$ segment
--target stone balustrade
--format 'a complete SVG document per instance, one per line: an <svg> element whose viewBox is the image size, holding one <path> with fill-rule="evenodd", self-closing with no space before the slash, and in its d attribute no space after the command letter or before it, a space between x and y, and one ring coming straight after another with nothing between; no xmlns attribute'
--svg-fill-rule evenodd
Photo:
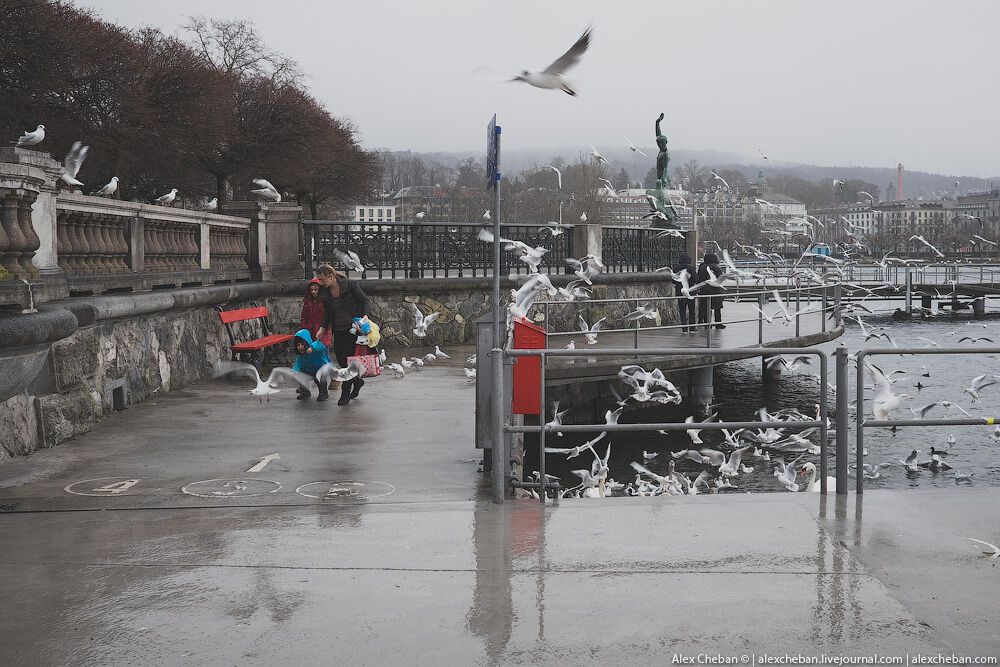
<svg viewBox="0 0 1000 667"><path fill-rule="evenodd" d="M88 293L249 280L251 276L248 258L250 220L237 217L88 196L75 193L60 193L57 198L57 241L59 266L66 274L71 293Z"/></svg>
<svg viewBox="0 0 1000 667"><path fill-rule="evenodd" d="M38 195L37 185L33 188L32 179L25 173L25 181L3 182L7 179L0 178L0 268L0 277L4 274L21 279L30 279L39 277L39 272L32 262L32 258L40 244L40 240L32 225L32 206Z"/></svg>

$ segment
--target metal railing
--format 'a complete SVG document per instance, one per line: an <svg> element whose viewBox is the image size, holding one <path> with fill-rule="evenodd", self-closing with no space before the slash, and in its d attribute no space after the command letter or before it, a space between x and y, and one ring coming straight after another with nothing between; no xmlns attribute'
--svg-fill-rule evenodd
<svg viewBox="0 0 1000 667"><path fill-rule="evenodd" d="M863 494L864 436L864 428L885 427L933 426L995 425L1000 422L994 417L975 417L950 419L869 420L865 418L864 405L864 374L866 357L878 355L911 355L996 354L1000 353L1000 347L979 347L971 348L945 347L936 348L866 348L859 351L856 358L857 368L856 388L857 392L856 427L857 465L856 493ZM846 437L847 415L847 350L842 346L837 349L838 358L837 389L838 440L837 445L838 462L842 454L846 461L847 451ZM838 473L837 492L842 488ZM846 470L844 474L846 488Z"/></svg>
<svg viewBox="0 0 1000 667"><path fill-rule="evenodd" d="M724 294L695 295L695 318L700 318L704 307L705 322L691 322L687 324L667 324L643 326L644 318L636 319L634 325L627 328L602 328L599 335L610 333L633 333L633 349L640 349L640 333L655 331L669 331L687 328L695 328L703 332L704 348L712 347L714 326L723 322L714 322L714 311L707 302L716 297L737 302L754 301L758 310L756 317L725 320L725 324L757 323L757 345L764 344L765 323L777 327L778 314L770 316L770 323L763 313L775 291L782 296L787 309L794 310L791 322L781 317L782 326L789 326L794 323L795 338L801 335L801 324L803 315L820 315L820 332L825 333L828 329L829 313L835 313L838 327L842 291L839 283L820 286L741 290L738 285ZM584 334L577 326L576 318L580 308L593 309L605 309L611 317L623 305L634 311L641 305L670 304L687 300L683 295L638 297L611 299L590 299L578 301L538 301L532 306L541 312L547 335L553 337L578 337ZM566 323L568 330L558 331L552 330L552 310L574 308L574 314ZM815 310L805 310L815 301L819 303Z"/></svg>
<svg viewBox="0 0 1000 667"><path fill-rule="evenodd" d="M520 357L540 357L539 402L539 424L528 426L513 425L503 419L495 421L499 429L494 435L494 446L504 442L505 434L520 433L537 433L539 439L538 482L515 481L505 473L504 483L520 488L540 490L539 499L542 504L546 501L545 489L554 489L558 500L559 484L547 482L545 470L545 439L548 432L561 432L566 433L589 432L681 431L690 429L691 425L683 422L618 424L546 424L546 366L548 359L581 356L589 357L642 356L678 356L691 354L691 348L659 348L643 349L638 356L633 348L608 348L596 350L508 350L494 349L491 354L513 359ZM817 348L776 347L772 348L751 347L712 349L713 355L743 358L750 356L770 356L788 354L818 356L820 370L819 401L819 420L781 421L781 427L799 429L820 428L820 477L821 493L826 494L828 412L827 407L827 386L828 358L825 352ZM766 429L775 427L776 421L753 421L731 422L699 422L697 426L699 430L746 429ZM503 378L496 373L492 379L496 397L502 394ZM503 494L494 489L494 500L502 501Z"/></svg>
<svg viewBox="0 0 1000 667"><path fill-rule="evenodd" d="M310 278L318 264L329 263L339 268L346 268L334 257L334 250L352 251L358 254L368 278L426 278L492 276L494 263L493 246L478 239L479 231L484 228L480 223L456 222L450 223L303 221L303 253L305 276ZM671 264L683 241L672 237L658 235L663 229L603 226L602 231L602 260L608 272L643 272ZM503 224L501 236L519 240L533 247L541 246L548 249L539 266L539 272L549 274L569 273L565 260L573 255L573 231L569 228L554 236L550 225ZM532 270L512 252L503 252L501 259L501 274L527 274Z"/></svg>

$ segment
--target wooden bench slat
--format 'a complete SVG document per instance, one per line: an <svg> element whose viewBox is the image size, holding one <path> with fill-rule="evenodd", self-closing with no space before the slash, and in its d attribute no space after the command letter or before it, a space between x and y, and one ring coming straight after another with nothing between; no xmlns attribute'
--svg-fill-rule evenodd
<svg viewBox="0 0 1000 667"><path fill-rule="evenodd" d="M231 350L236 352L245 351L245 352L257 350L267 347L285 342L294 337L290 334L273 334L260 338L235 344L231 346Z"/></svg>
<svg viewBox="0 0 1000 667"><path fill-rule="evenodd" d="M255 307L224 311L220 311L219 314L221 321L226 324L253 319L264 318L268 317L268 310L266 306Z"/></svg>

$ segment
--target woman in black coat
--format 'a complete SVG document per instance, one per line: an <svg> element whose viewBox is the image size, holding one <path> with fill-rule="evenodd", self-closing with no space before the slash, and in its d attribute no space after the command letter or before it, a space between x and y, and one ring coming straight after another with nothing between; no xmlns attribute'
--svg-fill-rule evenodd
<svg viewBox="0 0 1000 667"><path fill-rule="evenodd" d="M674 281L674 294L678 297L677 302L683 333L695 333L698 329L692 325L696 324L695 308L695 300L688 298L681 294L682 283ZM698 282L696 270L688 253L680 253L676 263L672 268L675 274L684 270L688 271L688 284L692 285Z"/></svg>
<svg viewBox="0 0 1000 667"><path fill-rule="evenodd" d="M725 325L721 323L721 312L723 305L723 299L721 295L723 288L706 285L698 290L698 324L708 323L708 310L710 305L714 313L714 320L716 329L724 329ZM723 271L720 266L716 253L705 253L704 260L698 269L698 282L705 282L713 277L709 273L709 268L714 276L722 275Z"/></svg>
<svg viewBox="0 0 1000 667"><path fill-rule="evenodd" d="M342 369L347 367L347 358L354 355L357 337L350 329L353 323L353 318L367 316L369 305L367 297L356 282L350 281L344 273L338 271L328 264L323 264L317 268L317 277L322 284L319 297L323 301L325 313L323 323L316 335L318 339L325 331L332 331L332 351ZM347 405L352 399L357 397L364 383L362 378L358 377L350 381L342 383L342 393L337 405Z"/></svg>

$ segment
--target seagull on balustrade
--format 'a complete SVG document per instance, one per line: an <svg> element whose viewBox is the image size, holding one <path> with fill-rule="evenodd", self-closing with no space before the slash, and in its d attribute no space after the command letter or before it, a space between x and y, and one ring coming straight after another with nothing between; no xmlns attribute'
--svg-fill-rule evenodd
<svg viewBox="0 0 1000 667"><path fill-rule="evenodd" d="M491 220L491 213L490 209L486 209L482 217L484 220L489 221Z"/></svg>
<svg viewBox="0 0 1000 667"><path fill-rule="evenodd" d="M414 303L409 303L409 305L415 321L413 332L416 336L422 338L426 336L427 328L440 317L442 313L440 311L436 311L424 316Z"/></svg>
<svg viewBox="0 0 1000 667"><path fill-rule="evenodd" d="M415 214L415 218L419 220L422 220L425 216L425 212L421 211Z"/></svg>
<svg viewBox="0 0 1000 667"><path fill-rule="evenodd" d="M630 151L637 153L645 157L648 157L646 153L637 148L631 140L625 135L625 140Z"/></svg>
<svg viewBox="0 0 1000 667"><path fill-rule="evenodd" d="M170 192L156 199L155 202L158 205L164 206L168 206L172 204L175 200L179 191L174 187Z"/></svg>
<svg viewBox="0 0 1000 667"><path fill-rule="evenodd" d="M117 176L113 176L107 184L93 194L97 196L108 196L113 195L117 191L119 183L119 179Z"/></svg>
<svg viewBox="0 0 1000 667"><path fill-rule="evenodd" d="M62 166L62 172L59 178L65 183L72 187L82 187L83 183L76 179L79 170L89 150L89 146L84 146L81 141L76 141L64 160Z"/></svg>
<svg viewBox="0 0 1000 667"><path fill-rule="evenodd" d="M582 222L586 222L588 218L587 219L587 214L588 213L584 212L582 214L581 212L580 221Z"/></svg>
<svg viewBox="0 0 1000 667"><path fill-rule="evenodd" d="M262 178L253 179L253 183L257 185L259 189L253 189L249 191L259 198L266 201L277 203L281 203L281 195L275 187L268 181Z"/></svg>
<svg viewBox="0 0 1000 667"><path fill-rule="evenodd" d="M24 131L21 137L15 142L10 142L18 147L24 147L37 145L39 143L45 138L45 127L43 124L39 124L34 131Z"/></svg>
<svg viewBox="0 0 1000 667"><path fill-rule="evenodd" d="M204 207L206 211L216 211L218 208L218 197L211 199Z"/></svg>

